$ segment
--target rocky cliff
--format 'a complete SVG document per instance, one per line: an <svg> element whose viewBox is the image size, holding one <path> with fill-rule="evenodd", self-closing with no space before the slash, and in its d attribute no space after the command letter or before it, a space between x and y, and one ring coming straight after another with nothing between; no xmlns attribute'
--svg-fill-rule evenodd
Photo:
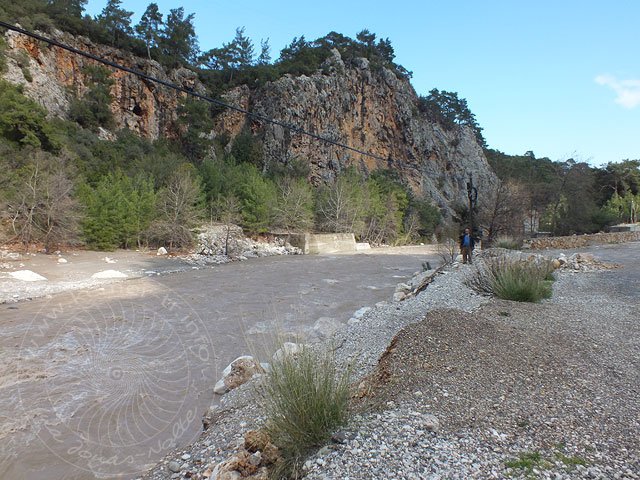
<svg viewBox="0 0 640 480"><path fill-rule="evenodd" d="M226 94L225 100L229 103L281 121L375 155L378 159L362 155L271 124L248 119L244 114L228 110L216 117L213 136L224 134L231 139L247 127L263 141L266 165L298 158L310 162L312 178L316 183L330 179L347 166L353 165L366 172L381 168L395 168L417 193L429 196L447 213L454 204L466 204L466 183L471 175L481 194L492 188L496 180L472 131L462 125L450 131L426 120L417 110L417 96L409 81L386 69L372 68L365 58L345 62L335 49L317 72L311 76L285 76L258 89L238 88ZM6 80L24 85L25 93L42 104L53 115L65 117L72 98L86 92L88 80L83 67L94 62L59 48L46 45L10 31L6 36L8 46ZM125 127L148 138L176 135L174 122L180 93L120 71L113 71L112 108L117 128ZM136 57L111 48L94 44L86 39L58 32L54 37L65 43L167 81L197 90L202 88L193 72L183 69L167 72L156 62Z"/></svg>
<svg viewBox="0 0 640 480"><path fill-rule="evenodd" d="M217 130L228 134L232 137L248 126L263 139L266 161L285 161L296 157L309 160L314 180L327 180L347 166L354 165L364 171L387 168L395 169L406 179L416 193L428 195L447 212L456 203L467 204L466 183L471 175L480 192L488 192L497 181L472 130L464 125L449 131L426 120L417 110L418 98L409 81L398 77L389 69L372 69L366 59L359 58L347 63L342 60L338 51L334 49L331 55L314 75L293 77L288 75L257 90L242 87L228 93L226 99L229 103L284 122L372 154L385 160L375 159L289 131L277 125L259 122L248 122L245 115L230 111L223 113L217 120Z"/></svg>
<svg viewBox="0 0 640 480"><path fill-rule="evenodd" d="M22 85L26 95L40 103L53 116L66 118L72 98L84 95L91 80L84 67L98 64L92 60L57 47L51 46L10 30L5 36L7 45L6 54L7 68L3 78L13 83ZM116 129L127 128L147 138L155 139L167 135L175 135L174 124L180 92L119 70L111 69L114 82L111 92L113 100L111 107ZM50 36L62 43L163 80L190 89L202 89L194 72L184 69L167 72L155 61L140 58L113 48L95 44L88 39L57 31Z"/></svg>

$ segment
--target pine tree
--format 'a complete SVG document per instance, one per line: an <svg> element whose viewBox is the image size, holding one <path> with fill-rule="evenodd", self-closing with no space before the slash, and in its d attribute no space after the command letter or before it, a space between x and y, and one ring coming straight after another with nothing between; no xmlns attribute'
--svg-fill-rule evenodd
<svg viewBox="0 0 640 480"><path fill-rule="evenodd" d="M140 22L135 26L135 30L139 37L145 42L148 58L151 59L151 48L158 48L158 43L163 25L163 16L156 3L150 3L141 18Z"/></svg>

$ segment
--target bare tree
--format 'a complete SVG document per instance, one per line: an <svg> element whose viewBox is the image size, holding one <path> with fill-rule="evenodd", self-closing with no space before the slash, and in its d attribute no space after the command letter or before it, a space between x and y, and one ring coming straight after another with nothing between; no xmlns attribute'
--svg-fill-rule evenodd
<svg viewBox="0 0 640 480"><path fill-rule="evenodd" d="M217 200L214 205L214 209L216 212L216 216L219 221L224 224L226 229L225 238L224 255L229 255L229 245L231 230L231 226L239 223L242 219L240 202L237 197L233 195L224 197Z"/></svg>
<svg viewBox="0 0 640 480"><path fill-rule="evenodd" d="M500 181L493 190L489 194L485 203L482 208L481 221L487 234L486 239L489 243L500 235L511 235L517 237L522 237L525 218L527 217L527 208L530 203L525 190L521 185L514 181L508 182Z"/></svg>
<svg viewBox="0 0 640 480"><path fill-rule="evenodd" d="M193 241L193 229L201 218L201 204L202 196L200 182L193 167L185 164L178 169L170 178L166 187L160 191L157 207L158 211L158 218L150 228L150 236L157 242L166 243L170 249L175 247L179 248L191 245Z"/></svg>
<svg viewBox="0 0 640 480"><path fill-rule="evenodd" d="M28 163L16 172L5 195L2 212L11 229L12 240L20 242L27 247L35 243L42 243L47 253L62 244L77 241L81 214L80 206L73 196L74 186L68 175L65 159L56 157L41 151L35 151Z"/></svg>
<svg viewBox="0 0 640 480"><path fill-rule="evenodd" d="M364 229L363 214L363 199L364 195L362 185L356 180L347 175L339 177L332 185L325 186L321 189L317 206L317 211L320 225L324 231L339 232L353 232L358 234Z"/></svg>
<svg viewBox="0 0 640 480"><path fill-rule="evenodd" d="M274 222L276 227L283 228L289 233L293 231L309 231L313 226L313 192L307 182L303 179L296 179L289 177L285 177L278 182L278 200L274 210Z"/></svg>

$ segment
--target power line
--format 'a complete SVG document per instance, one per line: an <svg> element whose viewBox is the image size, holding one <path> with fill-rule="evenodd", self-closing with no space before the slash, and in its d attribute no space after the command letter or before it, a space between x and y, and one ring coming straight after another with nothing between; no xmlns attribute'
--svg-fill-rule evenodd
<svg viewBox="0 0 640 480"><path fill-rule="evenodd" d="M194 91L176 84L168 82L135 69L127 67L90 53L70 46L60 42L10 24L0 20L0 26L73 53L93 60L119 70L124 71L145 79L214 104L244 114L253 119L279 126L290 131L307 136L326 143L358 153L365 156L386 162L390 159L368 152L364 151L308 131L296 126L244 109L198 93Z"/></svg>

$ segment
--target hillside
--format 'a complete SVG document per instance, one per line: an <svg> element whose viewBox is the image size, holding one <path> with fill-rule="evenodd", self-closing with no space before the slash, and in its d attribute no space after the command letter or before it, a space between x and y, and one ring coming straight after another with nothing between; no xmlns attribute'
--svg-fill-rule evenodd
<svg viewBox="0 0 640 480"><path fill-rule="evenodd" d="M288 75L253 89L244 85L224 94L222 98L232 104L278 120L389 160L375 160L299 134L294 134L278 126L248 120L246 115L228 110L216 113L209 135L223 141L221 146L229 150L234 139L247 128L263 146L265 170L275 163L286 163L295 158L302 159L311 165L311 178L315 183L328 181L346 167L352 165L365 173L380 169L392 169L411 186L414 193L432 199L447 217L455 204L466 204L466 182L470 174L481 189L490 190L496 180L471 129L460 125L448 130L428 120L418 111L418 97L407 79L386 68L371 68L366 58L355 58L345 63L336 49L315 74L298 76ZM25 94L45 107L50 116L67 118L73 99L86 93L92 82L86 68L95 62L10 31L7 35L7 68L3 78L23 86ZM147 139L174 138L184 131L177 122L180 93L120 71L110 71L113 121L112 133L101 129L101 135L106 138L119 129L126 128ZM140 58L108 46L97 45L87 39L56 31L53 36L61 42L183 87L207 93L194 72L185 68L168 71L155 61Z"/></svg>

